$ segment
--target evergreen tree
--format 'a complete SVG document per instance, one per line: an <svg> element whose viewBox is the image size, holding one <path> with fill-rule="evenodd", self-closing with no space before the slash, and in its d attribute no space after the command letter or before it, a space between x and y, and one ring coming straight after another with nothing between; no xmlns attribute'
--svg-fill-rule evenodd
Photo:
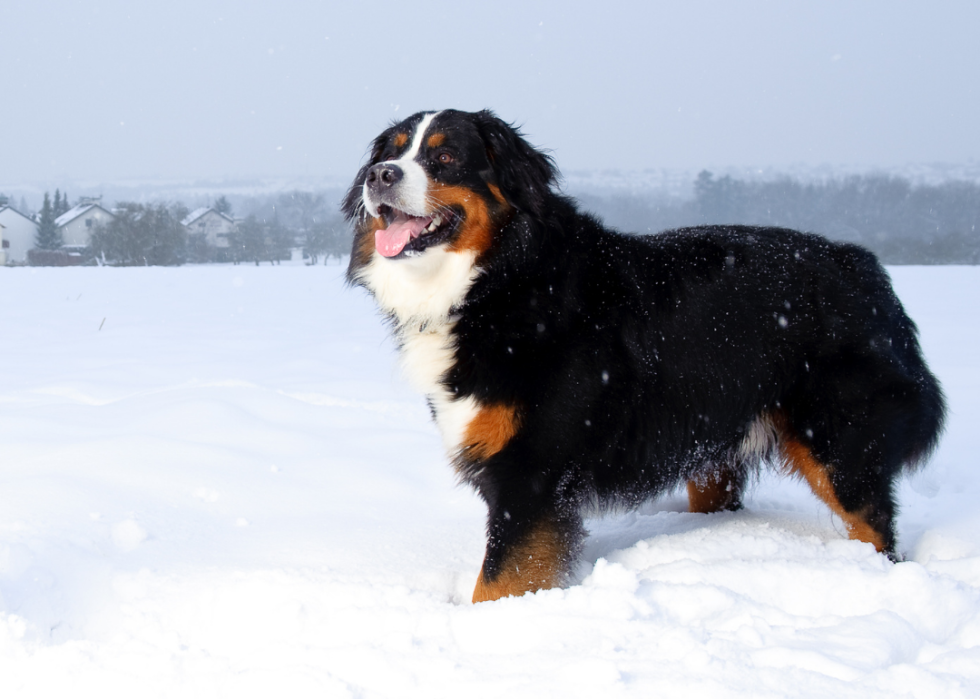
<svg viewBox="0 0 980 699"><path fill-rule="evenodd" d="M0 194L0 207L3 207L9 205L9 198L8 196L1 193Z"/></svg>
<svg viewBox="0 0 980 699"><path fill-rule="evenodd" d="M57 218L68 211L71 207L69 206L67 192L63 196L57 188L52 206L55 218Z"/></svg>
<svg viewBox="0 0 980 699"><path fill-rule="evenodd" d="M38 229L35 239L35 246L40 249L47 250L52 250L59 249L63 244L63 240L61 232L55 225L55 220L56 216L48 193L45 192L42 206L38 223Z"/></svg>
<svg viewBox="0 0 980 699"><path fill-rule="evenodd" d="M216 200L211 208L216 212L230 216L232 215L232 207L224 195L222 195Z"/></svg>

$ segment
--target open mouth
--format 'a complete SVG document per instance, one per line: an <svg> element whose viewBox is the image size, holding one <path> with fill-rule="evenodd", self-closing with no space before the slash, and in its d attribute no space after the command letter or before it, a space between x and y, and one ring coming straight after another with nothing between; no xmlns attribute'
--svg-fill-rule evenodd
<svg viewBox="0 0 980 699"><path fill-rule="evenodd" d="M441 209L430 216L412 216L382 203L378 210L387 227L376 231L375 249L386 258L395 259L420 255L427 248L444 242L449 239L457 227L462 217L452 209Z"/></svg>

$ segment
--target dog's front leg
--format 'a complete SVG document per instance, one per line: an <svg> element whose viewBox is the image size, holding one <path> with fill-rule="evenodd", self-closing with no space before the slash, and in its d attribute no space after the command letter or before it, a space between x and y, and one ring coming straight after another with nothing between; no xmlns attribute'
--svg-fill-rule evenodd
<svg viewBox="0 0 980 699"><path fill-rule="evenodd" d="M561 586L566 583L570 568L578 553L583 536L581 520L577 514L561 516L550 510L521 515L517 509L499 504L491 508L488 524L488 540L485 558L473 595L473 602L489 601L508 596L519 596L529 592Z"/></svg>

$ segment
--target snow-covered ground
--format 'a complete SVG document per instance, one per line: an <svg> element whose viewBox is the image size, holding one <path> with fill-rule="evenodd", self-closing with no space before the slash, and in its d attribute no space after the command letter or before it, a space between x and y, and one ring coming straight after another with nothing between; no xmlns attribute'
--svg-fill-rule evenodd
<svg viewBox="0 0 980 699"><path fill-rule="evenodd" d="M688 515L682 494L588 523L592 532L575 586L474 606L468 602L483 553L483 505L470 491L456 486L423 401L398 377L392 345L365 294L343 287L341 266L325 266L41 269L0 267L0 696L191 697L975 697L980 695L980 479L976 444L980 420L980 267L891 268L898 293L921 328L924 351L950 397L951 416L945 442L926 469L901 484L899 534L908 562L892 565L866 545L844 539L843 526L800 483L764 476L738 514Z"/></svg>

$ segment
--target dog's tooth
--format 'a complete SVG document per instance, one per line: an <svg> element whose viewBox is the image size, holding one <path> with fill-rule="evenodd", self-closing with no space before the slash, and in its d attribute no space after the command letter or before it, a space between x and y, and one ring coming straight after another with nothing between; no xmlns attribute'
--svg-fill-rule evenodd
<svg viewBox="0 0 980 699"><path fill-rule="evenodd" d="M436 214L433 218L432 222L434 226L438 226L441 225L442 221L442 217L440 214Z"/></svg>

